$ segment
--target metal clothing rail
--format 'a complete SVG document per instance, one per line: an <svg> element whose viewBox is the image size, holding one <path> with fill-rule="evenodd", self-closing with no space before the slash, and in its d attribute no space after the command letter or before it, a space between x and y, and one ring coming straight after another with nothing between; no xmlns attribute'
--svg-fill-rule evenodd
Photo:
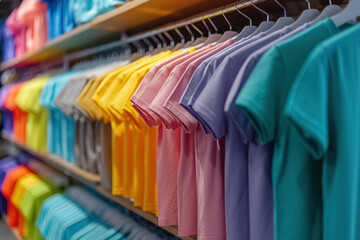
<svg viewBox="0 0 360 240"><path fill-rule="evenodd" d="M105 44L91 48L65 55L64 58L65 64L63 64L68 66L70 61L88 56L102 52L116 47L123 46L136 41L147 38L152 36L188 25L192 23L199 22L199 21L217 16L231 12L236 11L236 9L242 9L255 4L267 1L269 0L248 0L244 2L238 1L232 4L220 9L218 8L212 11L207 12L206 14L202 14L199 16L188 18L186 20L182 20L153 30L139 34L117 41Z"/></svg>

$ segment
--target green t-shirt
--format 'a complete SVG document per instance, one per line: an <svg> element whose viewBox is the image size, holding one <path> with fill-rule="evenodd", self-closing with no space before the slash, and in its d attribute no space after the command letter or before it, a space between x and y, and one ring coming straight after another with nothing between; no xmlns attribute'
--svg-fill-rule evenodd
<svg viewBox="0 0 360 240"><path fill-rule="evenodd" d="M24 195L19 208L27 222L28 238L34 240L38 240L42 239L39 231L35 225L36 218L41 206L41 203L47 198L54 194L58 190L53 186L43 181L39 181L39 182L25 191Z"/></svg>
<svg viewBox="0 0 360 240"><path fill-rule="evenodd" d="M360 140L360 40L360 23L319 44L307 60L299 74L290 92L286 108L286 115L290 122L305 144L307 150L316 158L309 167L321 164L322 177L316 185L321 183L322 191L316 193L319 198L323 195L323 239L330 240L336 240L340 239L353 240L360 239L360 216L359 212L360 206L360 153L359 148Z"/></svg>
<svg viewBox="0 0 360 240"><path fill-rule="evenodd" d="M320 165L314 166L314 159L285 122L284 110L289 91L298 73L307 57L318 43L340 32L334 24L331 19L326 19L290 38L278 44L265 53L258 63L236 99L236 103L244 112L257 132L262 143L275 141L272 168L272 175L274 203L274 239L281 240L302 240L321 239L321 197L316 197L321 190L321 185L317 184L321 178Z"/></svg>

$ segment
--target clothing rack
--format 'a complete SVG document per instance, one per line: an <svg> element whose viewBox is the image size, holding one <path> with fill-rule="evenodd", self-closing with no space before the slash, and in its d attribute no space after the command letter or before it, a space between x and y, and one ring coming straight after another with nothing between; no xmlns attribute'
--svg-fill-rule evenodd
<svg viewBox="0 0 360 240"><path fill-rule="evenodd" d="M64 66L69 66L69 63L74 60L92 55L115 48L116 47L127 45L136 41L150 37L161 33L166 32L182 27L189 25L189 24L197 22L217 16L231 12L236 11L236 9L243 9L252 5L270 0L248 0L243 2L238 1L232 4L228 5L223 8L218 8L203 14L174 23L167 24L167 25L159 28L142 33L113 42L101 45L95 47L80 51L68 54L64 56Z"/></svg>

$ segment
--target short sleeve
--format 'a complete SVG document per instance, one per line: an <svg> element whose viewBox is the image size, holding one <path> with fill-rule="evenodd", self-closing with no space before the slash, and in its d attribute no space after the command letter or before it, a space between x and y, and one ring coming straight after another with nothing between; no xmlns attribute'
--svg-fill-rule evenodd
<svg viewBox="0 0 360 240"><path fill-rule="evenodd" d="M283 107L283 98L285 94L283 91L285 81L283 76L284 66L280 53L277 48L273 48L266 53L265 53L254 69L242 90L238 95L236 101L236 105L241 109L256 131L262 144L266 143L275 139L279 128Z"/></svg>
<svg viewBox="0 0 360 240"><path fill-rule="evenodd" d="M321 158L326 151L329 143L328 124L328 75L329 71L326 59L324 49L317 48L310 56L299 73L289 95L285 111L286 117L291 127L300 137L315 158Z"/></svg>
<svg viewBox="0 0 360 240"><path fill-rule="evenodd" d="M234 78L234 72L236 72L235 66L230 58L226 58L220 65L208 82L196 101L193 106L193 109L197 114L207 125L202 127L209 127L215 139L219 139L225 135L227 130L227 122L225 114L224 109L226 98L230 90L231 84L229 84Z"/></svg>

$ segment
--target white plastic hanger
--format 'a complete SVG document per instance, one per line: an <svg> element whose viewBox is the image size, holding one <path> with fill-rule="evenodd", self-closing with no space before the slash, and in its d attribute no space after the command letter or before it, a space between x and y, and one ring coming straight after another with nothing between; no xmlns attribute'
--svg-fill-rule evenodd
<svg viewBox="0 0 360 240"><path fill-rule="evenodd" d="M237 6L237 3L235 7L236 11L249 20L249 25L245 26L237 36L235 36L234 40L237 41L243 38L247 37L254 32L257 28L257 27L252 25L252 19L248 16L240 11Z"/></svg>
<svg viewBox="0 0 360 240"><path fill-rule="evenodd" d="M284 16L279 18L271 28L264 32L267 35L283 28L286 26L288 26L294 22L294 19L291 17L287 17L287 15L286 8L277 0L273 0L283 9L284 13Z"/></svg>
<svg viewBox="0 0 360 240"><path fill-rule="evenodd" d="M315 18L319 16L320 12L319 10L315 9L311 9L311 6L309 0L306 0L306 1L308 5L308 9L304 10L294 23L292 23L289 27L293 30L301 26L306 23L308 23L315 19Z"/></svg>
<svg viewBox="0 0 360 240"><path fill-rule="evenodd" d="M260 8L255 5L252 1L253 0L250 0L252 6L261 12L265 14L267 18L266 21L261 22L257 29L251 34L246 38L250 38L254 36L259 34L260 33L264 32L272 27L275 23L273 21L269 21L269 14Z"/></svg>
<svg viewBox="0 0 360 240"><path fill-rule="evenodd" d="M337 27L338 27L344 24L352 21L358 17L360 16L360 0L349 0L349 2L345 9L331 18Z"/></svg>
<svg viewBox="0 0 360 240"><path fill-rule="evenodd" d="M217 41L215 42L217 43L221 43L226 41L230 39L236 37L234 36L238 35L238 32L234 31L232 31L232 27L233 28L230 22L223 12L222 15L229 26L229 30L224 32L224 33L221 38Z"/></svg>
<svg viewBox="0 0 360 240"><path fill-rule="evenodd" d="M317 23L322 20L327 19L325 18L331 17L340 12L341 12L341 7L337 5L333 5L331 0L329 0L329 5L324 8L318 17L316 17L312 22L311 20L310 25L313 25Z"/></svg>

